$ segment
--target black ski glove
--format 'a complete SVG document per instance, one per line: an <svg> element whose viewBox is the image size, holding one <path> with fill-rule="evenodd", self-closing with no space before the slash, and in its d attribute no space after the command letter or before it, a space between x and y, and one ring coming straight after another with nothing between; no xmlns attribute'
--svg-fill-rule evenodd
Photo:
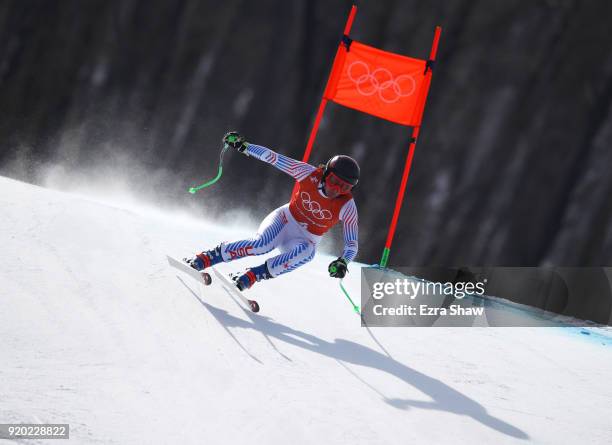
<svg viewBox="0 0 612 445"><path fill-rule="evenodd" d="M338 278L344 278L348 271L347 267L347 263L345 259L340 257L330 263L328 267L328 271L331 277Z"/></svg>
<svg viewBox="0 0 612 445"><path fill-rule="evenodd" d="M224 135L223 139L223 143L237 150L244 155L248 156L246 150L249 144L247 143L245 139L242 135L235 131L230 131Z"/></svg>

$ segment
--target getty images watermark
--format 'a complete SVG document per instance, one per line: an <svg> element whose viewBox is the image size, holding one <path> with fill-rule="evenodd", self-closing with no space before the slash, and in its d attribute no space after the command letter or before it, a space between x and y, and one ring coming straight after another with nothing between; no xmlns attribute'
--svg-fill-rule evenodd
<svg viewBox="0 0 612 445"><path fill-rule="evenodd" d="M403 276L393 271L377 269L362 269L362 311L364 323L370 326L474 326L474 317L482 317L484 313L484 306L464 302L466 296L478 296L482 297L485 293L485 281L472 282L458 281L433 282L411 277Z"/></svg>
<svg viewBox="0 0 612 445"><path fill-rule="evenodd" d="M392 282L374 282L372 286L372 298L379 300L387 296L404 296L413 301L419 296L435 296L439 295L452 296L459 300L468 295L473 295L483 296L485 291L485 281L476 283L468 282L436 282L418 281L407 278L396 278ZM465 308L458 304L451 304L448 308L444 307L432 306L428 304L419 304L418 311L419 315L446 315L447 313L465 315L482 314L485 307L471 308ZM373 306L373 310L376 315L416 315L417 307L406 304L402 304L396 307L387 307L380 303Z"/></svg>
<svg viewBox="0 0 612 445"><path fill-rule="evenodd" d="M591 321L606 324L612 319L610 312L612 305L612 268L605 267L593 268L496 267L445 268L439 267L396 267L392 270L372 267L362 269L361 300L362 324L370 326L558 326L569 323L587 323Z"/></svg>

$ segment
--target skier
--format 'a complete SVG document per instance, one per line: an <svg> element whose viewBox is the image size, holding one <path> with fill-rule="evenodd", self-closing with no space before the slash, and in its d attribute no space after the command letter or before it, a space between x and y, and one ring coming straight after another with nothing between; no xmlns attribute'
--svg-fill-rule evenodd
<svg viewBox="0 0 612 445"><path fill-rule="evenodd" d="M192 267L200 271L222 262L227 262L248 256L265 254L277 247L281 253L268 259L261 265L248 269L243 275L234 277L235 284L241 291L250 288L255 282L276 277L285 273L290 272L312 260L319 242L324 234L339 221L343 222L344 250L342 256L331 262L327 270L331 277L343 278L347 272L348 263L355 258L358 248L358 216L356 206L350 191L358 182L360 170L355 160L346 155L336 155L325 164L318 167L287 157L262 146L248 143L243 136L236 132L229 132L223 136L223 143L243 154L270 164L291 176L299 183L289 202L274 210L262 221L256 235L252 238L231 242L224 242L212 249L200 253L185 261Z"/></svg>

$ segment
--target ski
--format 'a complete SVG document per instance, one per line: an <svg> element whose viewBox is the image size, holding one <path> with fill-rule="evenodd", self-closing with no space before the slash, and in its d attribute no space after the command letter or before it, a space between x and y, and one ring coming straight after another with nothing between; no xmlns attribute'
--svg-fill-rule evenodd
<svg viewBox="0 0 612 445"><path fill-rule="evenodd" d="M209 273L195 270L186 263L170 256L166 255L170 266L188 275L198 282L207 286L212 283L212 278ZM259 305L257 301L248 299L237 289L235 284L229 279L213 267L212 269L214 272L228 288L234 291L235 295L237 295L242 303L253 312L259 312Z"/></svg>
<svg viewBox="0 0 612 445"><path fill-rule="evenodd" d="M207 286L212 283L212 277L206 272L202 271L198 271L194 269L183 261L178 260L168 255L167 254L167 258L169 265L182 272L183 272L191 277L195 280Z"/></svg>
<svg viewBox="0 0 612 445"><path fill-rule="evenodd" d="M250 300L245 297L240 290L236 287L235 283L223 274L213 267L212 269L217 276L228 288L233 290L234 292L239 298L243 304L253 312L259 312L260 308L258 303L254 300Z"/></svg>

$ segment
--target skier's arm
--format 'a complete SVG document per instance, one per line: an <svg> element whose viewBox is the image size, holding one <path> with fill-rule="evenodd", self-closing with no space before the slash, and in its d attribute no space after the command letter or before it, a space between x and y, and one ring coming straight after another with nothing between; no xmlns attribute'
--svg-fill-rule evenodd
<svg viewBox="0 0 612 445"><path fill-rule="evenodd" d="M298 181L302 180L312 173L317 168L309 164L299 161L275 152L268 148L258 145L249 143L246 150L246 154L272 165L278 169L291 176Z"/></svg>
<svg viewBox="0 0 612 445"><path fill-rule="evenodd" d="M351 261L356 257L358 250L358 214L355 202L352 198L341 209L339 217L343 224L344 250L342 256L346 261L347 263Z"/></svg>

